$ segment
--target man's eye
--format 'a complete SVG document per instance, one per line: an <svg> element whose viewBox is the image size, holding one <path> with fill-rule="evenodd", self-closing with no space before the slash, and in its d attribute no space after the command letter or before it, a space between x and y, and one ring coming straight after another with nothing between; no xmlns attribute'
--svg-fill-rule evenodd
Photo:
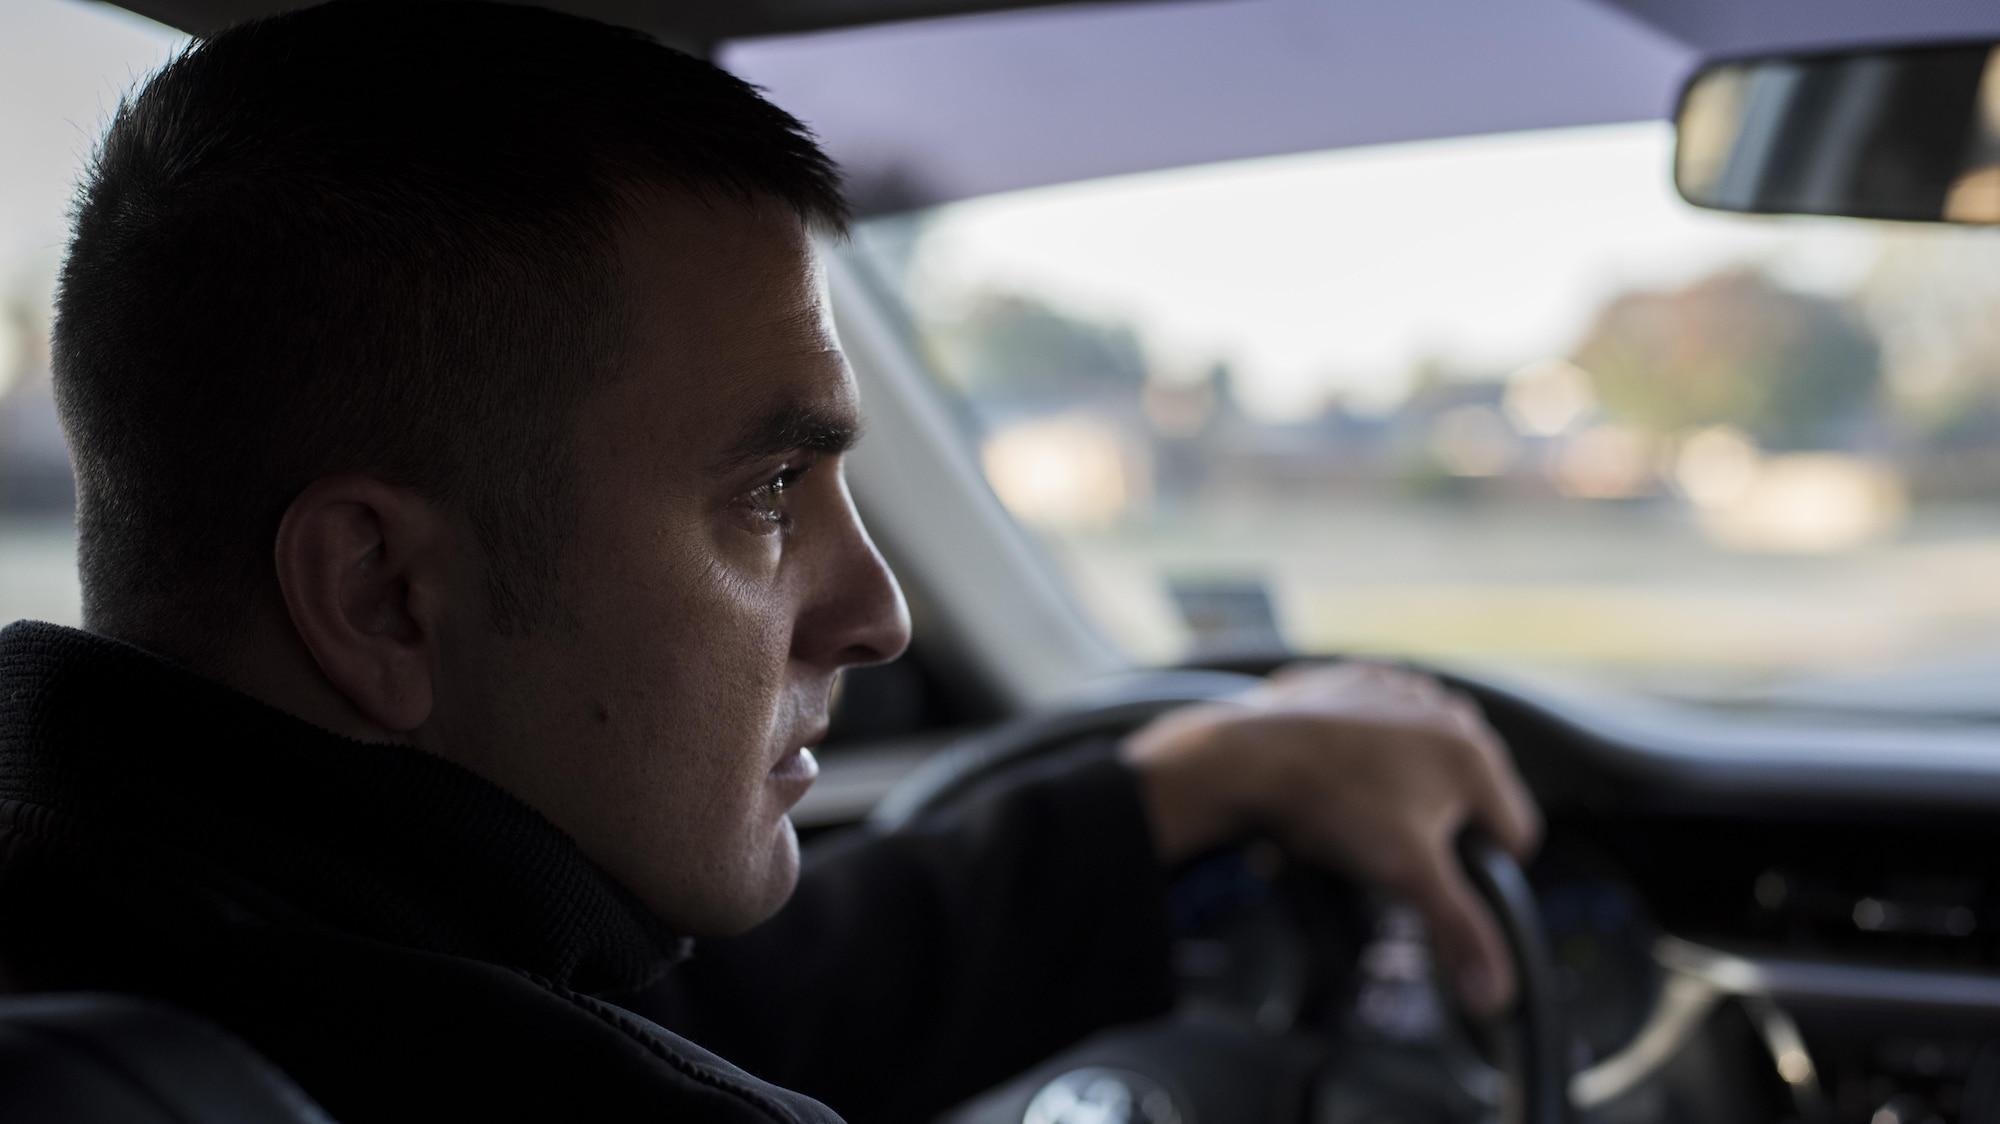
<svg viewBox="0 0 2000 1124"><path fill-rule="evenodd" d="M769 480L753 489L745 496L746 504L757 517L779 527L789 526L789 516L785 509L785 495L804 473L808 466L787 465Z"/></svg>

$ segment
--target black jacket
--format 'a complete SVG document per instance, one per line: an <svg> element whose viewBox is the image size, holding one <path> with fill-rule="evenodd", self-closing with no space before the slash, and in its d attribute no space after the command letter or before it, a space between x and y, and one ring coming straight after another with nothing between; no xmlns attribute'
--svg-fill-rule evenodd
<svg viewBox="0 0 2000 1124"><path fill-rule="evenodd" d="M1131 775L1102 755L1020 777L907 832L851 835L808 850L799 893L778 917L747 936L688 950L550 824L504 791L451 764L413 750L343 740L118 642L48 625L21 622L0 632L0 972L13 990L114 990L158 997L208 1015L264 1051L345 1124L396 1120L831 1121L836 1109L866 1121L916 1121L1105 1023L1158 1013L1170 1000L1161 882Z"/></svg>

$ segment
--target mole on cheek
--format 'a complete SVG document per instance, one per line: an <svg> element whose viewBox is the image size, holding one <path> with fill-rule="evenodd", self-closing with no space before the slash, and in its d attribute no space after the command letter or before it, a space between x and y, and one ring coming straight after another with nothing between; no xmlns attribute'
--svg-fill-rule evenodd
<svg viewBox="0 0 2000 1124"><path fill-rule="evenodd" d="M608 724L610 717L610 709L606 703L599 701L593 703L591 707L591 717L594 722L600 724Z"/></svg>

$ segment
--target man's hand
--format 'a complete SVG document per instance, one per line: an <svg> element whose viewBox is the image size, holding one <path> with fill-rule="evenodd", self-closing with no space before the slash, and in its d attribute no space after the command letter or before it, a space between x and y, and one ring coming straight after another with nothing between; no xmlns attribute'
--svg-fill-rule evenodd
<svg viewBox="0 0 2000 1124"><path fill-rule="evenodd" d="M1516 981L1504 937L1459 865L1453 842L1465 825L1478 824L1518 857L1525 857L1539 841L1540 817L1499 740L1470 700L1420 673L1378 664L1354 662L1287 669L1239 699L1185 708L1165 716L1132 735L1125 744L1126 759L1139 771L1161 856L1170 865L1247 834L1266 834L1298 857L1341 871L1412 903L1424 916L1442 972L1455 982L1462 1001L1476 1013L1496 1013L1512 1001Z"/></svg>

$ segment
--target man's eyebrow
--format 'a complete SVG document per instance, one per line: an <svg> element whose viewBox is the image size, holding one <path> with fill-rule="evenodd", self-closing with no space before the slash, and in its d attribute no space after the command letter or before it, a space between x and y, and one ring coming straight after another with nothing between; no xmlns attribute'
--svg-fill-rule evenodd
<svg viewBox="0 0 2000 1124"><path fill-rule="evenodd" d="M835 456L850 449L860 437L860 421L851 413L814 404L793 404L776 410L745 429L720 457L712 470L718 475L731 474L762 460L792 452L812 452Z"/></svg>

